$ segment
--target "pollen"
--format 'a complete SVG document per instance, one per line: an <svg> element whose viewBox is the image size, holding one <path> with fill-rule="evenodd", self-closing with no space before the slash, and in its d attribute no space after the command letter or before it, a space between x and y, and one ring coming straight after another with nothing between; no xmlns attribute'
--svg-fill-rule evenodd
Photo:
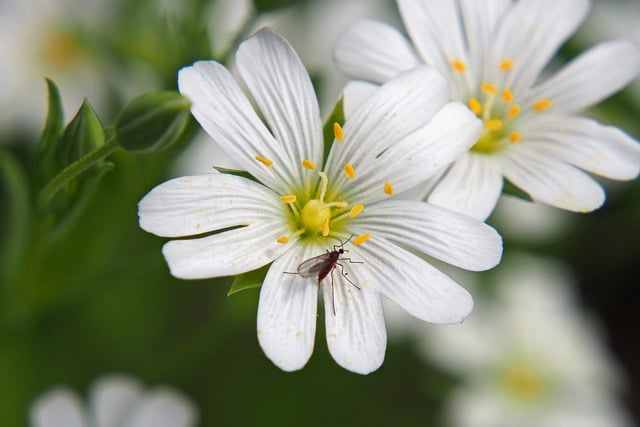
<svg viewBox="0 0 640 427"><path fill-rule="evenodd" d="M288 243L289 240L288 237L283 235L277 239L277 243L284 244Z"/></svg>
<svg viewBox="0 0 640 427"><path fill-rule="evenodd" d="M281 201L282 201L285 203L295 203L297 199L296 195L284 195L279 197Z"/></svg>
<svg viewBox="0 0 640 427"><path fill-rule="evenodd" d="M468 105L471 110L477 115L479 116L482 112L482 108L481 104L476 97L470 97L468 101Z"/></svg>
<svg viewBox="0 0 640 427"><path fill-rule="evenodd" d="M394 189L391 183L389 182L385 182L384 187L384 193L385 193L390 196L393 195L394 191Z"/></svg>
<svg viewBox="0 0 640 427"><path fill-rule="evenodd" d="M505 104L508 104L512 102L514 98L514 94L513 93L509 88L505 88L503 91L502 95L502 99Z"/></svg>
<svg viewBox="0 0 640 427"><path fill-rule="evenodd" d="M545 110L549 108L553 105L553 102L549 99L543 99L538 101L534 104L533 108L535 112L540 112Z"/></svg>
<svg viewBox="0 0 640 427"><path fill-rule="evenodd" d="M509 137L509 141L514 144L520 141L522 137L521 133L517 132L513 132Z"/></svg>
<svg viewBox="0 0 640 427"><path fill-rule="evenodd" d="M466 65L463 61L458 60L454 60L452 61L451 62L451 66L456 72L461 73L465 72L467 70L467 66Z"/></svg>
<svg viewBox="0 0 640 427"><path fill-rule="evenodd" d="M492 120L487 120L485 123L485 128L490 131L495 131L500 129L504 126L502 120L496 119L490 119Z"/></svg>
<svg viewBox="0 0 640 427"><path fill-rule="evenodd" d="M341 126L338 122L334 122L333 127L334 135L336 140L340 142L341 141L344 139L344 134L343 130Z"/></svg>
<svg viewBox="0 0 640 427"><path fill-rule="evenodd" d="M349 217L351 218L355 218L357 216L363 211L364 207L364 205L362 204L355 204L351 209L349 213Z"/></svg>
<svg viewBox="0 0 640 427"><path fill-rule="evenodd" d="M509 110L508 109L507 116L509 119L513 119L519 115L521 108L518 104L514 104Z"/></svg>
<svg viewBox="0 0 640 427"><path fill-rule="evenodd" d="M316 168L316 164L313 162L307 159L304 159L302 162L302 167L306 169L312 170Z"/></svg>
<svg viewBox="0 0 640 427"><path fill-rule="evenodd" d="M270 167L273 165L273 161L272 160L262 156L256 154L255 159L258 161L264 164L265 166Z"/></svg>
<svg viewBox="0 0 640 427"><path fill-rule="evenodd" d="M328 236L330 231L329 222L329 218L328 218L323 222L322 229L322 236L326 237L327 236Z"/></svg>
<svg viewBox="0 0 640 427"><path fill-rule="evenodd" d="M494 95L498 94L498 89L496 85L487 82L483 82L481 86L481 91L487 94Z"/></svg>
<svg viewBox="0 0 640 427"><path fill-rule="evenodd" d="M515 63L515 61L511 58L505 58L499 62L499 69L504 72L506 72L512 69Z"/></svg>
<svg viewBox="0 0 640 427"><path fill-rule="evenodd" d="M362 244L368 240L370 239L371 235L370 233L366 233L358 236L353 240L353 244L357 246Z"/></svg>
<svg viewBox="0 0 640 427"><path fill-rule="evenodd" d="M350 163L346 163L344 166L344 171L348 178L353 179L355 178L356 174L355 175L355 170L351 164Z"/></svg>

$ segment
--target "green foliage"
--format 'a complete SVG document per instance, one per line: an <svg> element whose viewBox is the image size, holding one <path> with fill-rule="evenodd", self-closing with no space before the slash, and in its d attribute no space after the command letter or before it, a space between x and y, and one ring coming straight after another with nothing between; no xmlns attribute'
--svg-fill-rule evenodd
<svg viewBox="0 0 640 427"><path fill-rule="evenodd" d="M503 185L503 194L512 196L521 199L532 202L532 198L525 192L505 178Z"/></svg>
<svg viewBox="0 0 640 427"><path fill-rule="evenodd" d="M258 269L245 273L235 276L231 286L227 294L229 296L244 290L260 287L264 281L264 279L270 266L270 264Z"/></svg>
<svg viewBox="0 0 640 427"><path fill-rule="evenodd" d="M271 12L280 9L292 6L299 3L303 3L305 1L303 0L255 0L253 2L256 10L260 13Z"/></svg>
<svg viewBox="0 0 640 427"><path fill-rule="evenodd" d="M341 127L344 124L345 120L343 105L343 100L344 99L340 98L334 107L328 118L326 120L323 127L323 135L324 147L323 158L326 160L335 139L334 134L334 123L338 123Z"/></svg>

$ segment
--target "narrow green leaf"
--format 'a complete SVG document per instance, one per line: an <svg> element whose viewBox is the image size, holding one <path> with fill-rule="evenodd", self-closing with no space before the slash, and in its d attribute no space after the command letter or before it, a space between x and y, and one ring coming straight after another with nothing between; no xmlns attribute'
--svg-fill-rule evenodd
<svg viewBox="0 0 640 427"><path fill-rule="evenodd" d="M512 196L528 201L532 202L534 200L527 193L515 185L505 178L504 180L503 193L504 194Z"/></svg>
<svg viewBox="0 0 640 427"><path fill-rule="evenodd" d="M48 90L48 112L44 127L40 137L39 143L34 156L34 166L33 170L35 175L34 181L39 185L43 184L57 173L64 166L59 164L56 154L57 147L64 128L64 115L59 90L52 80L46 79Z"/></svg>
<svg viewBox="0 0 640 427"><path fill-rule="evenodd" d="M334 123L338 123L341 127L344 123L345 119L343 107L343 98L340 98L329 116L326 120L323 127L324 153L324 159L326 160L329 153L333 144L334 138Z"/></svg>
<svg viewBox="0 0 640 427"><path fill-rule="evenodd" d="M261 286L263 282L267 272L270 266L270 264L262 267L256 270L251 271L243 274L237 275L234 279L230 288L226 296L230 296L238 292L249 289L256 288Z"/></svg>
<svg viewBox="0 0 640 427"><path fill-rule="evenodd" d="M291 6L297 3L301 3L303 0L253 0L254 6L259 13L270 12L283 8Z"/></svg>
<svg viewBox="0 0 640 427"><path fill-rule="evenodd" d="M256 182L258 182L258 180L246 171L241 170L231 169L220 167L214 167L214 169L221 173L233 175L242 177L250 180Z"/></svg>

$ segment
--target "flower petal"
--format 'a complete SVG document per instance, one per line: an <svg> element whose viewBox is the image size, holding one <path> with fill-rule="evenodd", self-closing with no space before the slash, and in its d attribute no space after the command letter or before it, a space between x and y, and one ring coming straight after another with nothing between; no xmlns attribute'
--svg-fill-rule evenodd
<svg viewBox="0 0 640 427"><path fill-rule="evenodd" d="M107 377L101 378L94 383L91 388L90 397L92 411L96 424L101 427L118 427L122 425L125 418L142 392L142 385L137 381L127 376L113 375Z"/></svg>
<svg viewBox="0 0 640 427"><path fill-rule="evenodd" d="M192 101L191 112L207 133L226 154L264 184L278 192L286 194L296 183L287 153L284 147L275 140L254 110L246 97L227 69L219 63L212 61L199 61L191 66L181 69L178 78L179 91ZM256 156L270 160L272 164L268 166L257 160Z"/></svg>
<svg viewBox="0 0 640 427"><path fill-rule="evenodd" d="M283 224L275 222L262 222L209 236L196 239L170 241L163 246L163 254L174 277L185 279L200 279L233 275L251 271L269 263L286 251L295 240L295 236L289 234ZM288 235L291 243L287 244L278 243L277 239L283 235Z"/></svg>
<svg viewBox="0 0 640 427"><path fill-rule="evenodd" d="M390 299L410 314L424 321L435 323L454 323L461 322L471 311L473 307L473 301L470 294L453 280L422 259L403 249L384 238L374 235L362 245L350 248L350 256L355 260L362 261L372 277L371 286Z"/></svg>
<svg viewBox="0 0 640 427"><path fill-rule="evenodd" d="M478 219L485 220L491 214L497 203L502 190L503 183L501 167L491 157L469 153L458 160L435 187L428 197L429 202Z"/></svg>
<svg viewBox="0 0 640 427"><path fill-rule="evenodd" d="M307 362L312 354L315 340L316 317L317 311L317 280L313 278L304 278L297 274L286 274L296 272L299 264L306 259L319 254L316 248L297 246L275 261L269 269L261 289L257 317L258 342L267 356L277 367L286 371L300 370Z"/></svg>
<svg viewBox="0 0 640 427"><path fill-rule="evenodd" d="M539 99L548 99L552 101L553 105L549 112L560 111L564 113L573 113L584 109L601 101L630 83L640 72L640 49L630 41L618 40L599 44L580 55L552 77L530 91L530 95L522 100L523 104L531 104Z"/></svg>
<svg viewBox="0 0 640 427"><path fill-rule="evenodd" d="M539 123L535 126L526 126L532 130L522 130L523 138L520 144L526 144L535 147L536 151L561 159L589 172L617 180L628 180L637 178L640 168L640 144L617 127L603 125L591 119L576 116L558 118Z"/></svg>
<svg viewBox="0 0 640 427"><path fill-rule="evenodd" d="M370 205L354 220L363 230L404 246L412 248L445 262L467 270L478 271L490 269L499 263L502 252L502 239L494 229L480 221L437 206L421 202L401 200L391 200Z"/></svg>
<svg viewBox="0 0 640 427"><path fill-rule="evenodd" d="M590 212L601 206L605 198L604 192L601 186L585 173L561 161L546 157L541 153L535 152L535 147L529 148L523 144L519 144L506 152L503 159L504 175L513 183L529 194L534 199L567 210L579 212Z"/></svg>
<svg viewBox="0 0 640 427"><path fill-rule="evenodd" d="M248 225L282 218L282 203L276 194L262 185L241 177L220 173L176 178L158 185L140 201L138 211L140 227L157 235L168 237L179 237L200 234L240 225Z"/></svg>
<svg viewBox="0 0 640 427"><path fill-rule="evenodd" d="M52 390L39 397L32 405L29 412L30 425L34 427L88 427L89 423L82 403L75 393L65 387L61 387Z"/></svg>
<svg viewBox="0 0 640 427"><path fill-rule="evenodd" d="M374 94L379 87L379 85L359 80L352 80L345 85L342 92L343 102L343 109L346 120L350 118L359 105L363 103L367 98Z"/></svg>
<svg viewBox="0 0 640 427"><path fill-rule="evenodd" d="M309 179L309 172L301 167L301 162L306 159L318 164L322 164L322 127L317 98L308 74L296 53L289 43L279 35L268 29L263 29L254 36L240 45L236 57L238 70L267 122L276 140L286 154L292 173L298 173L297 183L303 183Z"/></svg>
<svg viewBox="0 0 640 427"><path fill-rule="evenodd" d="M337 66L346 74L353 77L378 83L382 83L402 72L411 69L421 63L409 41L399 32L389 25L374 20L361 20L350 27L337 43L334 52L334 58Z"/></svg>
<svg viewBox="0 0 640 427"><path fill-rule="evenodd" d="M197 419L197 412L191 402L182 395L173 390L166 388L158 388L149 393L145 393L142 398L138 400L126 424L129 427L191 427L196 425Z"/></svg>
<svg viewBox="0 0 640 427"><path fill-rule="evenodd" d="M341 273L341 268L336 266L337 271L333 271L330 276L324 279L322 284L324 293L325 319L327 343L329 351L338 364L348 370L361 374L367 374L379 368L383 362L386 348L386 332L381 297L373 287L368 285L373 278L366 272L366 266L359 266L349 269L347 277L356 285L349 283ZM342 261L343 265L349 261Z"/></svg>

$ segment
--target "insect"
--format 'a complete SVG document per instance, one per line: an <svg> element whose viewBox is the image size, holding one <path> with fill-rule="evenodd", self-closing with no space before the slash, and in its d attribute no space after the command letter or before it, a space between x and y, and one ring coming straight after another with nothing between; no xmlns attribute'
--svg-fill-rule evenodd
<svg viewBox="0 0 640 427"><path fill-rule="evenodd" d="M340 267L342 276L353 286L360 291L362 289L348 278L348 273L344 271L344 265L338 261L348 261L349 263L362 264L363 262L359 261L355 261L347 257L341 258L342 255L349 251L344 249L344 245L350 241L353 236L352 234L346 241L342 242L338 245L333 245L333 251L328 250L324 253L306 260L299 264L296 273L284 272L288 274L298 274L304 278L312 277L317 275L317 282L319 287L321 282L326 276L330 275L331 279L331 288L333 311L334 315L336 314L335 305L335 298L333 276L333 271L337 266Z"/></svg>

